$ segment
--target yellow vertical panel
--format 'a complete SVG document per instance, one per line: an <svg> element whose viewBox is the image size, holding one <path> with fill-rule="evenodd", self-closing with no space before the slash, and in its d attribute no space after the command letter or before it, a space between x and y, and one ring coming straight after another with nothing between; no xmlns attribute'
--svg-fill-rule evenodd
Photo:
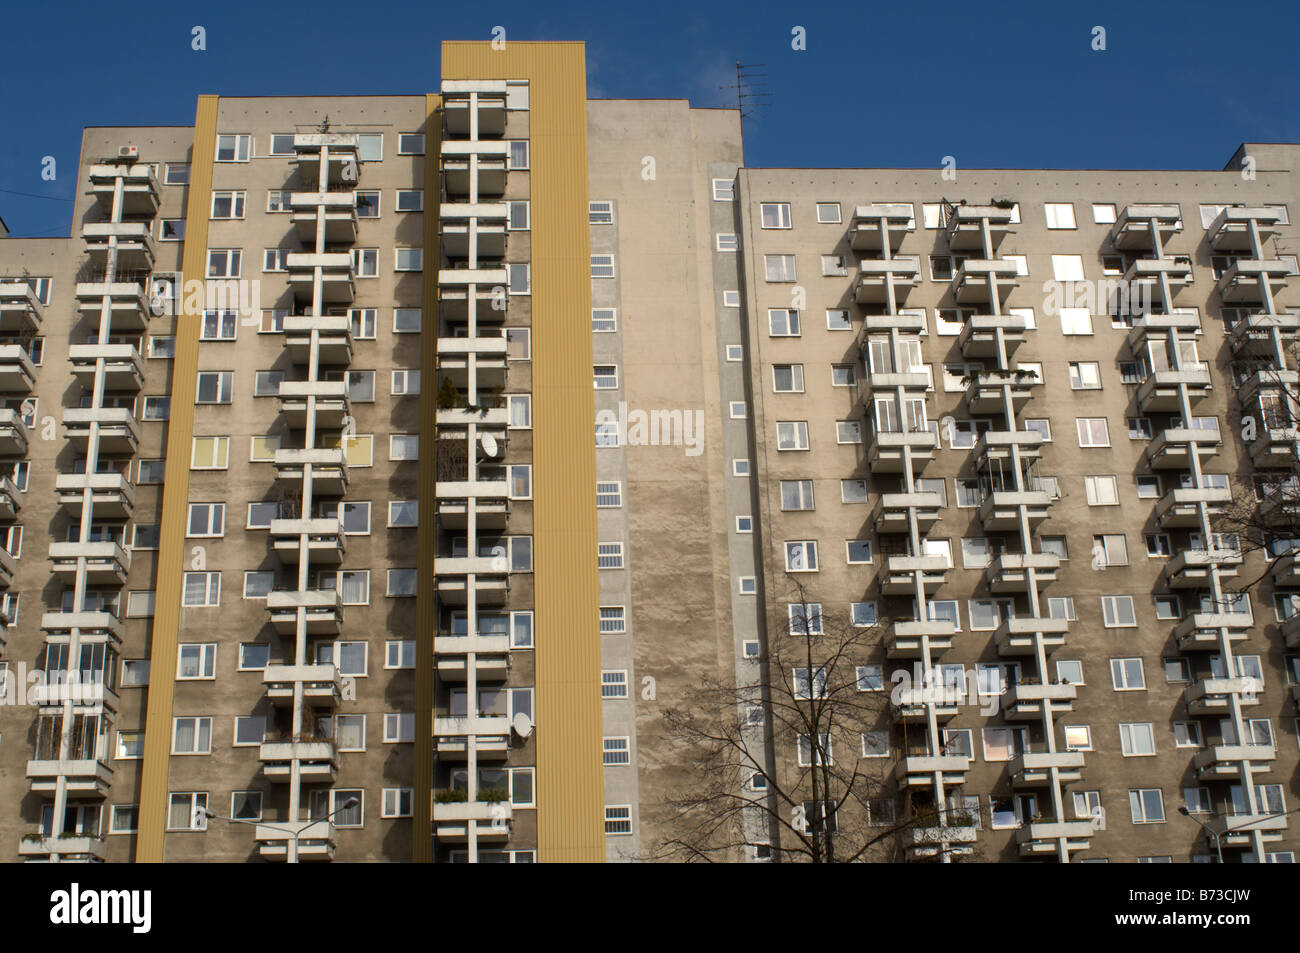
<svg viewBox="0 0 1300 953"><path fill-rule="evenodd" d="M534 526L536 640L538 859L543 862L603 862L604 854L601 739L599 603L596 563L595 465L588 222L585 57L582 43L509 43L500 51L488 43L443 43L443 79L527 79L530 83L530 168L531 172Z"/></svg>
<svg viewBox="0 0 1300 953"><path fill-rule="evenodd" d="M424 216L425 267L423 273L423 321L421 339L421 395L420 426L424 447L419 463L418 516L418 569L414 736L417 740L414 752L412 862L429 863L432 859L432 782L433 770L432 737L433 677L433 640L437 623L434 581L434 559L437 539L435 510L436 450L436 365L439 324L437 306L438 218L436 205L427 204ZM439 173L441 128L438 95L426 95L424 195L431 204L440 193Z"/></svg>
<svg viewBox="0 0 1300 953"><path fill-rule="evenodd" d="M157 562L155 613L152 622L149 682L135 861L162 862L167 806L167 786L185 542L190 457L194 419L201 310L189 311L188 296L182 295L176 323L175 351L172 368L171 411L168 423L160 527L160 547ZM204 280L208 227L208 202L211 191L219 96L202 94L197 102L186 212L186 229L182 260L183 288Z"/></svg>

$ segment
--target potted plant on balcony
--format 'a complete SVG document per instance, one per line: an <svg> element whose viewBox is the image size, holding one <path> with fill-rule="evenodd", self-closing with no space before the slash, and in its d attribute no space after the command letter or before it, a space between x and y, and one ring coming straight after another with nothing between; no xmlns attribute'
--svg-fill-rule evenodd
<svg viewBox="0 0 1300 953"><path fill-rule="evenodd" d="M1008 198L1001 198L995 197L990 199L990 205L1000 209L1009 209L1014 208L1017 203L1013 200Z"/></svg>
<svg viewBox="0 0 1300 953"><path fill-rule="evenodd" d="M460 399L459 392L450 378L444 377L439 387L437 395L437 405L438 409L450 409L455 408Z"/></svg>
<svg viewBox="0 0 1300 953"><path fill-rule="evenodd" d="M455 788L436 792L434 797L435 803L443 804L460 803L465 803L468 799L468 795L466 790L462 788Z"/></svg>
<svg viewBox="0 0 1300 953"><path fill-rule="evenodd" d="M484 788L479 793L479 799L484 802L489 803L500 803L506 801L508 797L508 792L503 788Z"/></svg>

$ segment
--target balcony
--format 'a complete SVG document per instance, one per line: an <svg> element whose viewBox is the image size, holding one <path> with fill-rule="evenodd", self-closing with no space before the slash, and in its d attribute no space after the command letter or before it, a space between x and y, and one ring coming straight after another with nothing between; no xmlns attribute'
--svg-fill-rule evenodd
<svg viewBox="0 0 1300 953"><path fill-rule="evenodd" d="M1215 251L1228 252L1252 252L1256 246L1251 239L1251 226L1253 222L1257 239L1260 245L1277 234L1281 216L1277 208L1233 206L1223 209L1206 230L1206 239Z"/></svg>
<svg viewBox="0 0 1300 953"><path fill-rule="evenodd" d="M46 644L65 644L70 642L72 629L79 629L79 638L82 644L100 643L119 648L122 640L123 623L110 612L98 610L56 611L43 613L41 617L41 628L45 634Z"/></svg>
<svg viewBox="0 0 1300 953"><path fill-rule="evenodd" d="M1184 312L1173 312L1160 314L1138 314L1133 317L1132 325L1127 338L1130 349L1135 355L1141 353L1151 341L1155 341L1162 347L1167 348L1171 333L1184 340L1189 340L1202 332L1199 314Z"/></svg>
<svg viewBox="0 0 1300 953"><path fill-rule="evenodd" d="M463 323L468 321L471 303L480 328L487 322L498 323L504 321L507 314L509 295L496 301L493 289L486 286L477 286L471 296L469 287L457 285L448 287L439 285L438 290L438 306L441 316L451 322Z"/></svg>
<svg viewBox="0 0 1300 953"><path fill-rule="evenodd" d="M910 828L908 836L911 842L906 846L909 858L925 858L942 854L948 856L973 854L973 844L977 841L978 829L972 825L962 826L951 825L947 826L916 827Z"/></svg>
<svg viewBox="0 0 1300 953"><path fill-rule="evenodd" d="M1162 282L1167 282L1171 297L1194 280L1194 273L1190 258L1181 255L1158 258L1142 258L1133 260L1126 270L1121 280L1122 286L1127 289L1130 300L1143 300L1143 292L1138 286L1160 287Z"/></svg>
<svg viewBox="0 0 1300 953"><path fill-rule="evenodd" d="M894 473L903 471L904 456L909 453L918 470L931 459L938 445L937 433L931 429L908 430L882 430L868 419L868 433L866 437L868 462L873 473Z"/></svg>
<svg viewBox="0 0 1300 953"><path fill-rule="evenodd" d="M290 781L294 761L299 763L301 781L307 784L334 783L339 765L333 741L318 740L313 741L303 741L263 742L259 750L259 757L265 778L273 783Z"/></svg>
<svg viewBox="0 0 1300 953"><path fill-rule="evenodd" d="M107 344L91 343L87 344L74 344L69 347L69 358L75 377L89 392L93 387L97 367L100 360L104 361L104 387L106 391L125 391L138 392L143 386L145 366L139 350L132 344Z"/></svg>
<svg viewBox="0 0 1300 953"><path fill-rule="evenodd" d="M88 493L93 504L95 517L103 516L118 519L128 519L134 510L135 500L134 488L124 474L115 471L103 473L60 473L56 475L55 486L61 506L79 519Z"/></svg>
<svg viewBox="0 0 1300 953"><path fill-rule="evenodd" d="M318 431L341 429L352 410L346 381L297 381L281 380L278 393L281 412L291 428L302 429L306 426L309 407L314 404L315 424Z"/></svg>
<svg viewBox="0 0 1300 953"><path fill-rule="evenodd" d="M1030 655L1036 654L1036 642L1040 636L1045 649L1049 651L1064 644L1069 627L1069 620L1047 617L1021 617L1002 620L994 635L999 654L1005 656Z"/></svg>
<svg viewBox="0 0 1300 953"><path fill-rule="evenodd" d="M291 221L302 244L309 248L316 248L319 223L323 220L325 231L325 242L329 245L350 244L356 241L358 222L355 193L351 191L334 192L293 192L290 197Z"/></svg>
<svg viewBox="0 0 1300 953"><path fill-rule="evenodd" d="M850 245L855 251L881 253L887 245L891 252L896 252L907 234L915 230L913 206L909 204L876 204L857 206L850 224Z"/></svg>
<svg viewBox="0 0 1300 953"><path fill-rule="evenodd" d="M1269 772L1277 754L1274 745L1216 745L1196 752L1193 758L1193 765L1200 780L1217 780L1238 779L1242 778L1242 763L1249 763L1252 773Z"/></svg>
<svg viewBox="0 0 1300 953"><path fill-rule="evenodd" d="M451 136L476 138L498 137L504 134L506 121L506 85L504 81L490 80L444 80L441 86L444 130Z"/></svg>
<svg viewBox="0 0 1300 953"><path fill-rule="evenodd" d="M1213 677L1199 679L1185 690L1184 695L1188 714L1197 717L1216 715L1228 715L1231 711L1229 696L1237 696L1239 707L1251 707L1259 704L1263 685L1259 679L1248 677Z"/></svg>
<svg viewBox="0 0 1300 953"><path fill-rule="evenodd" d="M1249 447L1252 464L1258 468L1268 468L1287 467L1295 464L1300 455L1297 445L1300 441L1300 427L1293 425L1265 426L1258 429L1256 438Z"/></svg>
<svg viewBox="0 0 1300 953"><path fill-rule="evenodd" d="M497 406L478 405L474 410L467 407L437 408L437 423L438 427L461 428L474 424L484 427L505 429L509 421L508 410L500 398L485 398Z"/></svg>
<svg viewBox="0 0 1300 953"><path fill-rule="evenodd" d="M478 337L474 338L440 338L437 359L438 370L442 376L450 379L457 388L463 391L468 391L472 365L474 379L479 390L499 391L505 387L508 371L505 338ZM444 342L449 346L444 350Z"/></svg>
<svg viewBox="0 0 1300 953"><path fill-rule="evenodd" d="M894 773L895 778L901 787L912 788L934 787L935 775L939 775L944 787L953 787L963 784L970 765L970 759L963 755L946 755L930 756L905 756L898 761Z"/></svg>
<svg viewBox="0 0 1300 953"><path fill-rule="evenodd" d="M8 476L0 476L0 520L12 520L17 518L22 508L24 495Z"/></svg>
<svg viewBox="0 0 1300 953"><path fill-rule="evenodd" d="M1232 490L1226 487L1209 487L1205 488L1177 488L1165 493L1160 499L1156 508L1157 521L1162 529L1179 528L1200 528L1200 513L1203 506L1208 517L1216 517L1225 513L1232 500Z"/></svg>
<svg viewBox="0 0 1300 953"><path fill-rule="evenodd" d="M105 759L88 758L63 760L27 760L26 776L30 783L30 790L35 793L52 794L57 790L59 777L66 779L66 789L69 795L101 798L107 795L112 782L114 772Z"/></svg>
<svg viewBox="0 0 1300 953"><path fill-rule="evenodd" d="M28 431L18 410L6 408L0 408L0 456L7 456L26 455L28 447Z"/></svg>
<svg viewBox="0 0 1300 953"><path fill-rule="evenodd" d="M79 562L85 562L87 582L92 585L124 585L131 565L131 554L113 540L89 542L52 542L49 547L49 557L52 563L52 573L75 578Z"/></svg>
<svg viewBox="0 0 1300 953"><path fill-rule="evenodd" d="M8 590L13 585L13 577L16 570L16 562L10 553L2 547L0 547L0 590Z"/></svg>
<svg viewBox="0 0 1300 953"><path fill-rule="evenodd" d="M1018 264L1014 261L992 260L970 258L961 263L952 281L952 290L956 301L960 304L990 304L995 300L1000 303L1005 302L1007 296L1017 285Z"/></svg>
<svg viewBox="0 0 1300 953"><path fill-rule="evenodd" d="M1254 622L1250 613L1223 612L1195 612L1185 617L1173 630L1179 651L1218 651L1220 647L1220 629L1227 629L1229 643L1245 639Z"/></svg>
<svg viewBox="0 0 1300 953"><path fill-rule="evenodd" d="M463 197L472 202L475 198L471 186L475 181L477 185L477 199L499 198L504 194L508 175L508 160L509 146L507 142L480 141L476 142L460 142L444 140L441 145L440 165L444 194L449 200Z"/></svg>
<svg viewBox="0 0 1300 953"><path fill-rule="evenodd" d="M1010 406L1018 413L1032 397L1032 388L1041 385L1041 379L1030 372L1014 370L990 370L977 372L966 390L965 401L969 413L973 415L1000 415L1007 412L1006 396L1010 398Z"/></svg>
<svg viewBox="0 0 1300 953"><path fill-rule="evenodd" d="M1186 549L1178 553L1166 563L1164 574L1169 588L1182 589L1209 588L1210 571L1217 568L1220 578L1236 577L1244 556L1239 550L1225 549Z"/></svg>
<svg viewBox="0 0 1300 953"><path fill-rule="evenodd" d="M953 686L942 684L910 688L897 688L891 693L890 701L895 721L927 724L931 708L938 722L948 721L959 713L959 706L966 699L964 685Z"/></svg>
<svg viewBox="0 0 1300 953"><path fill-rule="evenodd" d="M298 616L301 610L305 618L305 630L308 635L323 635L336 634L340 631L343 605L340 593L336 590L276 590L267 594L267 607L272 625L281 635L292 635L296 633Z"/></svg>
<svg viewBox="0 0 1300 953"><path fill-rule="evenodd" d="M1223 846L1235 848L1252 846L1254 839L1253 831L1259 831L1265 843L1275 843L1282 840L1289 823L1286 816L1266 813L1250 814L1243 813L1211 818L1206 821L1206 826L1218 834Z"/></svg>
<svg viewBox="0 0 1300 953"><path fill-rule="evenodd" d="M267 697L276 706L292 706L296 687L300 685L305 704L316 709L335 709L341 700L342 680L333 664L269 664L264 671L263 680Z"/></svg>
<svg viewBox="0 0 1300 953"><path fill-rule="evenodd" d="M303 184L310 188L317 188L321 180L321 160L324 153L326 169L326 187L340 187L346 190L355 187L359 182L363 163L359 161L358 140L355 134L323 133L294 135L294 156L290 161L296 168Z"/></svg>
<svg viewBox="0 0 1300 953"><path fill-rule="evenodd" d="M957 205L950 207L945 228L948 246L952 251L979 250L982 254L985 249L984 239L986 227L991 251L996 250L1010 230L1014 209L988 205Z"/></svg>
<svg viewBox="0 0 1300 953"><path fill-rule="evenodd" d="M18 854L29 862L64 862L101 863L106 861L107 855L106 844L102 837L66 833L58 835L24 835L20 841Z"/></svg>
<svg viewBox="0 0 1300 953"><path fill-rule="evenodd" d="M100 278L96 280L80 281L76 284L75 296L82 316L98 325L106 301L109 309L110 328L115 331L143 331L147 326L151 313L144 279L107 281Z"/></svg>
<svg viewBox="0 0 1300 953"><path fill-rule="evenodd" d="M1300 563L1295 552L1288 552L1273 561L1270 571L1274 587L1290 588L1300 586Z"/></svg>
<svg viewBox="0 0 1300 953"><path fill-rule="evenodd" d="M472 823L477 842L500 842L509 839L513 812L511 804L507 801L477 801L469 802L435 803L433 807L434 832L437 839L445 843L466 843L469 838L469 831Z"/></svg>
<svg viewBox="0 0 1300 953"><path fill-rule="evenodd" d="M1127 205L1120 212L1108 236L1116 248L1127 250L1132 249L1150 251L1155 249L1154 236L1158 234L1163 242L1184 229L1180 209L1176 204L1158 205Z"/></svg>
<svg viewBox="0 0 1300 953"><path fill-rule="evenodd" d="M292 449L277 449L274 460L278 481L289 494L300 495L305 475L310 470L312 478L313 493L318 496L342 496L347 492L348 478L344 452L341 448Z"/></svg>
<svg viewBox="0 0 1300 953"><path fill-rule="evenodd" d="M869 363L859 385L859 397L869 405L872 391L887 391L891 392L900 387L914 395L922 397L933 385L932 373L929 367L924 364L899 370L891 366L873 367Z"/></svg>
<svg viewBox="0 0 1300 953"><path fill-rule="evenodd" d="M111 215L115 199L117 179L122 179L122 214L127 215L140 215L152 217L157 212L160 202L161 191L159 183L150 164L137 161L123 162L106 161L89 166L90 188L87 193L93 196L103 211Z"/></svg>
<svg viewBox="0 0 1300 953"><path fill-rule="evenodd" d="M1017 457L1024 463L1033 462L1041 457L1042 434L1035 430L1017 431L989 430L980 435L973 449L974 455L981 469L985 468L989 463L1010 461Z"/></svg>
<svg viewBox="0 0 1300 953"><path fill-rule="evenodd" d="M1045 821L1026 824L1016 831L1016 842L1021 856L1040 856L1046 854L1056 855L1063 840L1067 852L1087 850L1094 830L1091 821Z"/></svg>
<svg viewBox="0 0 1300 953"><path fill-rule="evenodd" d="M313 334L317 342L317 360L320 365L345 367L351 363L353 343L351 319L344 315L334 316L288 316L284 319L285 347L291 361L298 365L306 365L310 362Z"/></svg>
<svg viewBox="0 0 1300 953"><path fill-rule="evenodd" d="M1262 260L1256 259L1239 259L1230 266L1217 282L1218 291L1225 305L1245 303L1261 304L1266 301L1263 288L1266 284L1273 297L1285 288L1287 278L1294 274L1288 262L1275 259Z"/></svg>
<svg viewBox="0 0 1300 953"><path fill-rule="evenodd" d="M898 621L890 625L886 637L888 655L892 658L919 658L923 656L923 651L927 646L931 652L938 653L950 648L957 629L952 621L944 620L920 620Z"/></svg>
<svg viewBox="0 0 1300 953"><path fill-rule="evenodd" d="M1193 452L1203 461L1217 454L1222 443L1221 432L1216 428L1171 427L1159 432L1147 447L1148 466L1154 470L1174 469L1183 470L1191 468Z"/></svg>
<svg viewBox="0 0 1300 953"><path fill-rule="evenodd" d="M920 261L916 256L904 256L899 258L881 259L865 259L860 261L858 273L854 281L854 299L861 304L872 304L889 303L891 299L887 289L892 285L893 293L892 303L898 304L904 302L908 294L920 281Z"/></svg>
<svg viewBox="0 0 1300 953"><path fill-rule="evenodd" d="M1051 685L1012 683L1001 697L1001 705L1004 719L1010 721L1040 720L1046 707L1054 714L1064 714L1072 710L1073 702L1077 696L1077 687L1072 684L1055 684Z"/></svg>
<svg viewBox="0 0 1300 953"><path fill-rule="evenodd" d="M862 336L859 340L859 347L865 347L865 336L874 333L887 333L894 329L904 335L920 335L926 332L926 319L924 314L912 313L890 313L888 314L867 314L863 320Z"/></svg>
<svg viewBox="0 0 1300 953"><path fill-rule="evenodd" d="M487 759L497 760L504 759L508 753L512 719L504 715L479 715L468 717L435 717L433 727L436 750L439 756L456 762L467 759L469 739L473 737L476 753L480 761Z"/></svg>
<svg viewBox="0 0 1300 953"><path fill-rule="evenodd" d="M1238 399L1242 404L1256 405L1261 393L1274 395L1284 401L1288 396L1300 393L1300 371L1289 369L1264 368L1252 371L1239 377L1236 384Z"/></svg>
<svg viewBox="0 0 1300 953"><path fill-rule="evenodd" d="M882 493L873 515L872 521L878 533L910 533L911 520L914 513L917 528L924 533L939 519L943 500L937 492L914 492L910 493Z"/></svg>
<svg viewBox="0 0 1300 953"><path fill-rule="evenodd" d="M336 827L331 821L304 821L292 822L284 821L273 824L256 824L254 838L258 844L260 856L265 860L273 862L287 861L289 851L289 841L296 841L297 859L303 862L333 860L336 844Z"/></svg>
<svg viewBox="0 0 1300 953"><path fill-rule="evenodd" d="M0 280L0 333L9 334L22 334L33 333L39 330L42 319L42 306L36 294L26 280L11 280Z"/></svg>
<svg viewBox="0 0 1300 953"><path fill-rule="evenodd" d="M119 271L149 271L153 269L156 256L156 247L148 222L101 222L83 225L82 231L87 253L100 267L105 267L108 254L115 244L117 254L116 267Z"/></svg>
<svg viewBox="0 0 1300 953"><path fill-rule="evenodd" d="M1055 581L1061 558L1051 553L1009 554L1004 553L991 561L985 570L984 575L991 593L1011 593L1028 592L1031 585L1037 588Z"/></svg>
<svg viewBox="0 0 1300 953"><path fill-rule="evenodd" d="M1009 491L999 490L988 493L980 507L979 514L984 530L992 532L1006 532L1020 530L1022 513L1029 526L1033 529L1047 519L1052 501L1051 496L1044 491Z"/></svg>
<svg viewBox="0 0 1300 953"><path fill-rule="evenodd" d="M973 315L964 322L958 340L962 355L969 359L1001 359L1004 355L1009 359L1025 340L1028 323L1025 317L1010 315Z"/></svg>
<svg viewBox="0 0 1300 953"><path fill-rule="evenodd" d="M348 252L300 253L287 254L286 263L288 284L298 302L310 305L313 301L315 274L320 271L321 302L325 304L350 304L355 298L355 278L352 257Z"/></svg>
<svg viewBox="0 0 1300 953"><path fill-rule="evenodd" d="M435 561L435 585L440 599L444 604L462 606L466 604L470 578L463 569L457 567L458 560L438 557ZM479 606L500 606L506 601L510 588L509 575L502 569L492 571L488 566L475 575L473 587ZM484 559L483 563L491 563L489 559ZM446 567L449 562L453 568Z"/></svg>
<svg viewBox="0 0 1300 953"><path fill-rule="evenodd" d="M504 680L509 674L509 635L480 633L475 635L452 635L442 634L435 637L434 644L435 665L440 679L450 682L466 682L469 666L469 655L474 654L474 671L479 682Z"/></svg>
<svg viewBox="0 0 1300 953"><path fill-rule="evenodd" d="M269 525L273 551L285 565L295 565L302 559L306 559L314 566L337 566L342 562L346 549L346 538L343 533L341 523L337 517L324 518L273 519Z"/></svg>
<svg viewBox="0 0 1300 953"><path fill-rule="evenodd" d="M950 561L944 556L917 556L895 555L886 557L887 575L880 580L881 591L887 595L915 595L918 578L926 594L935 592L946 581L946 573L950 567Z"/></svg>
<svg viewBox="0 0 1300 953"><path fill-rule="evenodd" d="M440 241L444 256L449 259L468 259L472 248L477 259L499 259L505 256L507 245L507 205L503 203L442 203L440 210Z"/></svg>
<svg viewBox="0 0 1300 953"><path fill-rule="evenodd" d="M98 446L101 454L127 455L135 453L139 442L139 427L133 412L130 408L101 407L97 408L68 408L63 411L63 423L69 442L83 452L87 451L92 422L98 424Z"/></svg>
<svg viewBox="0 0 1300 953"><path fill-rule="evenodd" d="M1061 784L1066 784L1080 780L1085 763L1085 755L1081 752L1071 751L1028 753L1020 755L1011 762L1010 769L1012 784L1016 787L1038 787L1050 785L1054 771Z"/></svg>
<svg viewBox="0 0 1300 953"><path fill-rule="evenodd" d="M1171 369L1157 370L1148 375L1138 388L1137 401L1142 412L1177 413L1181 408L1180 388L1186 388L1190 402L1194 404L1207 395L1212 386L1208 367L1205 363L1177 370Z"/></svg>
<svg viewBox="0 0 1300 953"><path fill-rule="evenodd" d="M1286 345L1300 335L1300 314L1286 313L1256 313L1244 316L1238 320L1229 333L1229 340L1234 352L1243 358L1276 358L1278 353L1284 353Z"/></svg>
<svg viewBox="0 0 1300 953"><path fill-rule="evenodd" d="M24 395L30 394L34 386L35 367L30 358L25 347L18 344L0 344L0 393Z"/></svg>
<svg viewBox="0 0 1300 953"><path fill-rule="evenodd" d="M473 268L465 267L440 269L438 273L438 283L440 288L460 288L468 291L471 287L484 288L490 290L494 288L508 288L508 271L503 267L484 267L481 262L479 267Z"/></svg>

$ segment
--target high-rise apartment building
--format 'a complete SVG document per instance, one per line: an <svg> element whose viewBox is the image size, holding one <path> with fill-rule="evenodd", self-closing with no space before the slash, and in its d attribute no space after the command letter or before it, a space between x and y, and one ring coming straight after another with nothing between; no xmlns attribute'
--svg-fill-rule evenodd
<svg viewBox="0 0 1300 953"><path fill-rule="evenodd" d="M757 719L766 776L793 792L818 756L868 764L883 780L867 803L837 804L897 833L888 859L1188 860L1223 856L1292 860L1300 669L1300 582L1280 528L1259 553L1223 521L1257 496L1265 522L1296 479L1296 253L1297 145L1244 145L1221 172L746 169L738 113L673 101L587 100L582 44L445 43L438 94L370 97L200 97L193 127L86 129L71 239L0 240L0 577L5 628L0 628L0 855L12 860L528 861L639 860L684 830L673 800L703 781L662 717L706 680L743 686L798 675L765 671L773 633L838 619L873 634L855 665L858 689L881 700L876 729L811 743ZM795 833L757 818L727 859L779 859Z"/></svg>

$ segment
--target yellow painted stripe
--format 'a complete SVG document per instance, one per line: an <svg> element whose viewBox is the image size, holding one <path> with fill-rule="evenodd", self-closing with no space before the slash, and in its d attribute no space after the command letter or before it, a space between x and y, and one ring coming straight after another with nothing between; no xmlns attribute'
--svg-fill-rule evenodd
<svg viewBox="0 0 1300 953"><path fill-rule="evenodd" d="M182 308L177 320L160 531L147 708L135 861L162 862L167 808L167 787L186 527L185 523L193 431L201 306L192 312L182 294ZM202 94L197 102L186 216L186 233L181 266L185 284L204 280L208 227L208 203L211 190L219 96Z"/></svg>
<svg viewBox="0 0 1300 953"><path fill-rule="evenodd" d="M419 462L418 517L418 570L414 737L430 740L415 745L413 771L414 804L413 808L412 861L426 863L432 861L432 783L433 779L432 718L434 680L433 640L437 623L434 578L434 561L437 537L435 507L436 455L436 365L439 324L437 292L438 235L438 210L441 120L439 95L426 95L426 144L424 193L427 197L424 228L425 268L423 272L423 320L421 340L421 378L425 383L421 393L420 430L425 446Z"/></svg>
<svg viewBox="0 0 1300 953"><path fill-rule="evenodd" d="M604 856L601 738L599 605L596 560L595 466L588 224L585 56L582 43L509 43L504 50L493 50L490 43L443 43L443 79L526 79L530 81L534 522L536 640L538 859L543 862L602 862Z"/></svg>

